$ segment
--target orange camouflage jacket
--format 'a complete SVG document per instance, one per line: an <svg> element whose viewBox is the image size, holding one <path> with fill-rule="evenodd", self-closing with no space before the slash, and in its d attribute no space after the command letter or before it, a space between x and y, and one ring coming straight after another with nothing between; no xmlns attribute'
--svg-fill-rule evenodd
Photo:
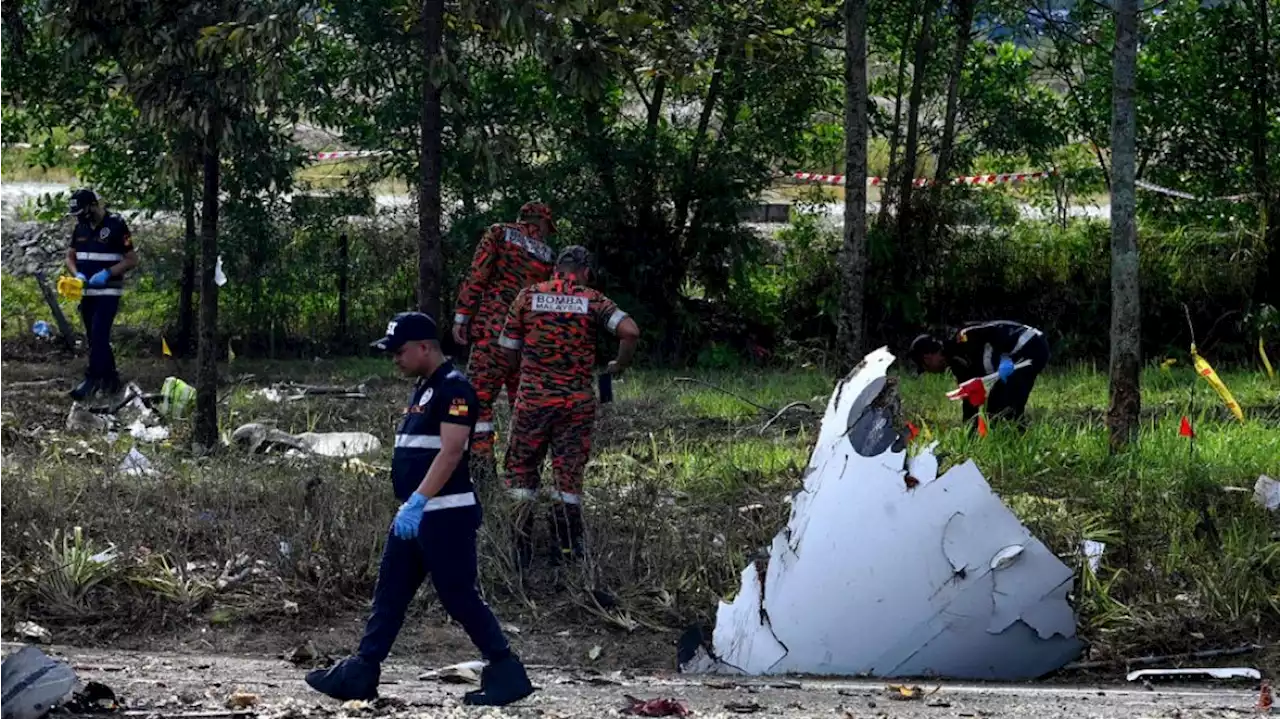
<svg viewBox="0 0 1280 719"><path fill-rule="evenodd" d="M495 341L501 331L510 306L521 289L545 280L550 276L554 258L551 248L539 237L535 226L523 223L493 224L482 237L475 251L468 275L459 287L454 323L469 323L469 338L474 344Z"/></svg>
<svg viewBox="0 0 1280 719"><path fill-rule="evenodd" d="M554 279L522 289L511 306L500 341L502 348L521 351L521 377L515 406L567 405L593 399L592 372L600 327L614 333L627 316L612 300L593 288L575 284L572 279L558 276Z"/></svg>

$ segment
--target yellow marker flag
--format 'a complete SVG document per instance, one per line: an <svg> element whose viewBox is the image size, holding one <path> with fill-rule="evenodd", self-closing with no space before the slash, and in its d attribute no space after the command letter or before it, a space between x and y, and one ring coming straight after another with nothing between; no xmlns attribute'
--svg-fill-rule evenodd
<svg viewBox="0 0 1280 719"><path fill-rule="evenodd" d="M1228 389L1214 370L1198 353L1195 344L1191 344L1191 353L1197 372L1210 383L1222 399L1224 403L1240 422L1244 423L1244 416L1241 408Z"/></svg>
<svg viewBox="0 0 1280 719"><path fill-rule="evenodd" d="M172 353L169 346L167 345L167 341L162 335L162 354L167 357L171 357Z"/></svg>
<svg viewBox="0 0 1280 719"><path fill-rule="evenodd" d="M1275 378L1275 371L1266 353L1263 338L1259 335L1258 346L1258 351L1264 365L1268 378L1274 380Z"/></svg>

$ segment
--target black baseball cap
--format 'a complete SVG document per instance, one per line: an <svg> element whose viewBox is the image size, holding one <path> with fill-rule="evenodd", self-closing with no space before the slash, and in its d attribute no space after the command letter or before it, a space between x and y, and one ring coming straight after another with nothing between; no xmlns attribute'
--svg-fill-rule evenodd
<svg viewBox="0 0 1280 719"><path fill-rule="evenodd" d="M394 316L387 327L385 336L373 342L370 346L382 351L394 351L408 342L419 341L438 340L436 323L429 315L419 312L404 312Z"/></svg>
<svg viewBox="0 0 1280 719"><path fill-rule="evenodd" d="M89 189L81 189L76 191L71 195L68 214L78 216L84 215L93 204L97 203L99 199L95 192Z"/></svg>
<svg viewBox="0 0 1280 719"><path fill-rule="evenodd" d="M570 264L587 269L591 269L593 263L593 259L590 252L584 247L580 245L573 245L564 248L558 255L556 265Z"/></svg>

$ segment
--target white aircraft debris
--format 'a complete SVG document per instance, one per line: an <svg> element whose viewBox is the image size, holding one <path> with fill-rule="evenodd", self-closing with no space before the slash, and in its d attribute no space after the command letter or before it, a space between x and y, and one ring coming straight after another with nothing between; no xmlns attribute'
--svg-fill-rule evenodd
<svg viewBox="0 0 1280 719"><path fill-rule="evenodd" d="M899 416L896 383L885 376L895 357L883 347L867 356L858 368L838 386L828 405L801 491L794 498L789 524L775 536L766 562L753 562L742 572L742 590L731 603L720 603L709 654L686 664L684 669L753 674L793 673L1012 680L1036 678L1059 668L1080 654L1075 615L1067 600L1074 573L1019 522L992 491L972 460L940 474L931 446L908 460Z"/></svg>
<svg viewBox="0 0 1280 719"><path fill-rule="evenodd" d="M237 428L231 438L232 443L245 446L254 453L267 451L273 448L280 448L330 457L342 458L378 452L382 446L377 437L367 432L326 432L322 433L306 432L295 435L257 423L249 423Z"/></svg>
<svg viewBox="0 0 1280 719"><path fill-rule="evenodd" d="M3 719L39 719L71 697L77 681L74 671L66 663L52 659L35 647L28 645L5 658L1 668L3 691Z"/></svg>

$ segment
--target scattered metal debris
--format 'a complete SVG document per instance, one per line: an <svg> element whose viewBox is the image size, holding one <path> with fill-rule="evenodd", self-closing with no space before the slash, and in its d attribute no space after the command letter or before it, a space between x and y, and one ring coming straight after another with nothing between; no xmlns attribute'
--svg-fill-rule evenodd
<svg viewBox="0 0 1280 719"><path fill-rule="evenodd" d="M51 634L48 629L32 621L21 621L14 625L14 632L27 641L40 642L48 642L51 638Z"/></svg>
<svg viewBox="0 0 1280 719"><path fill-rule="evenodd" d="M127 476L141 477L154 476L158 474L147 457L140 452L136 447L132 447L117 469L118 472Z"/></svg>
<svg viewBox="0 0 1280 719"><path fill-rule="evenodd" d="M381 449L381 444L377 437L367 432L333 432L323 433L307 432L295 435L258 423L248 423L237 428L231 436L231 443L245 447L252 453L266 452L272 449L290 449L324 456L342 458L376 452Z"/></svg>
<svg viewBox="0 0 1280 719"><path fill-rule="evenodd" d="M930 448L908 459L895 382L885 375L895 357L883 348L868 355L854 372L837 386L824 416L802 490L793 501L790 522L775 537L767 559L746 566L737 598L720 604L710 647L682 665L681 670L755 674L790 673L1014 680L1036 678L1059 668L1079 654L1075 615L1067 600L1074 573L1024 527L990 488L972 460L938 475Z"/></svg>
<svg viewBox="0 0 1280 719"><path fill-rule="evenodd" d="M436 680L443 683L458 684L479 684L481 671L485 665L484 661L474 660L444 667L421 674L418 680Z"/></svg>
<svg viewBox="0 0 1280 719"><path fill-rule="evenodd" d="M259 703L260 699L258 695L253 693L242 691L236 691L227 697L225 704L228 708L233 710L246 709L255 706Z"/></svg>
<svg viewBox="0 0 1280 719"><path fill-rule="evenodd" d="M1238 667L1224 667L1220 668L1188 668L1166 669L1148 669L1132 671L1127 676L1127 681L1132 682L1142 679L1161 678L1209 678L1223 680L1241 679L1246 680L1261 680L1261 675L1258 669Z"/></svg>

